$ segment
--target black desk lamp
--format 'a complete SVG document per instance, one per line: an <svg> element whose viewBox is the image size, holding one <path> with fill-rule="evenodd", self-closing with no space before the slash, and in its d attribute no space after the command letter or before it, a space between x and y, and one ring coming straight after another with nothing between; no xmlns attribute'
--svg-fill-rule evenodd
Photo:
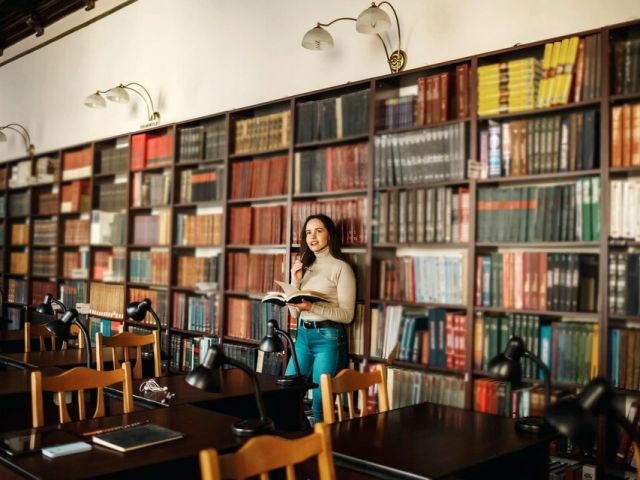
<svg viewBox="0 0 640 480"><path fill-rule="evenodd" d="M564 398L547 407L545 413L546 420L562 434L570 438L583 448L591 448L595 442L596 430L596 416L601 415L614 419L630 436L634 444L638 472L640 475L640 434L626 417L615 408L613 404L614 393L610 383L602 377L598 377L589 382L577 396Z"/></svg>
<svg viewBox="0 0 640 480"><path fill-rule="evenodd" d="M71 308L66 311L60 319L55 319L45 324L45 327L58 338L64 340L68 340L70 336L70 328L71 324L76 324L79 328L84 336L85 342L86 357L87 363L87 368L91 368L92 364L92 349L89 334L86 328L78 318L79 315L77 309Z"/></svg>
<svg viewBox="0 0 640 480"><path fill-rule="evenodd" d="M218 345L214 345L209 348L203 363L186 376L186 382L195 387L207 391L217 393L222 392L221 371L224 364L228 364L236 367L243 371L249 376L252 381L259 418L240 420L233 425L232 430L234 434L241 436L250 436L274 431L274 422L266 416L258 380L255 372L243 363L224 355L223 348Z"/></svg>
<svg viewBox="0 0 640 480"><path fill-rule="evenodd" d="M522 377L522 372L520 361L522 357L531 359L540 367L543 373L544 387L544 406L550 405L550 373L548 367L534 354L527 349L523 340L519 337L513 336L509 341L503 353L499 354L489 362L489 371L496 377L511 382L513 386L517 386L521 383ZM548 425L543 417L528 416L517 419L516 424L516 429L524 431L538 433L548 429Z"/></svg>
<svg viewBox="0 0 640 480"><path fill-rule="evenodd" d="M49 316L54 315L54 311L52 305L53 304L60 306L60 307L65 314L67 312L67 308L60 300L54 299L51 293L47 293L44 298L42 303L35 308L35 311L40 314Z"/></svg>
<svg viewBox="0 0 640 480"><path fill-rule="evenodd" d="M149 312L155 320L158 331L161 331L162 326L159 318L155 311L153 310L151 300L146 298L140 302L131 302L127 305L126 310L127 315L133 320L138 322L142 322L146 317L147 312Z"/></svg>
<svg viewBox="0 0 640 480"><path fill-rule="evenodd" d="M286 351L286 347L280 339L279 336L285 337L292 352L292 355L296 372L297 375L281 376L276 379L276 382L281 385L290 385L298 381L303 378L299 365L293 342L289 334L278 327L278 323L273 319L268 321L267 326L267 334L262 340L259 346L259 351L270 353Z"/></svg>

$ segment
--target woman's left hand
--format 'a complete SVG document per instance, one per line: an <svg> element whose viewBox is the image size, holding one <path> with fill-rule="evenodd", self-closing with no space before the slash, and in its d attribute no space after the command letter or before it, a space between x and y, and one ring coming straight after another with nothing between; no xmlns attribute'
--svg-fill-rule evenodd
<svg viewBox="0 0 640 480"><path fill-rule="evenodd" d="M293 304L286 304L296 309L299 312L306 311L310 311L312 307L312 303L307 301L302 301L301 303Z"/></svg>

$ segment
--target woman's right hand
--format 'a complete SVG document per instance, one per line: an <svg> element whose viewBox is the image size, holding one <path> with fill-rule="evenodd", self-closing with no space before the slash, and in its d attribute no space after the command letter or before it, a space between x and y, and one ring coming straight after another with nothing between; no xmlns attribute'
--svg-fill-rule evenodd
<svg viewBox="0 0 640 480"><path fill-rule="evenodd" d="M296 260L293 265L291 269L291 278L292 282L294 282L299 283L302 279L302 273L303 265L301 261L297 260Z"/></svg>

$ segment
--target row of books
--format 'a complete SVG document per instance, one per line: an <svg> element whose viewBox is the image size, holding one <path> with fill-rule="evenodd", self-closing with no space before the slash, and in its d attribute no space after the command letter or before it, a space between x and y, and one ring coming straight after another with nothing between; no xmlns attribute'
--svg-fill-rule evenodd
<svg viewBox="0 0 640 480"><path fill-rule="evenodd" d="M479 255L476 259L476 283L475 302L477 306L501 308L514 308L519 310L595 312L597 306L598 256L591 254L564 254L540 252L527 252L517 251L494 253L487 255Z"/></svg>
<svg viewBox="0 0 640 480"><path fill-rule="evenodd" d="M257 300L253 300L241 298L227 297L227 314L230 321L227 322L226 335L236 338L247 339L259 341L263 339L267 332L267 322L272 319L278 322L280 328L284 328L283 312L283 308L271 303L263 303Z"/></svg>
<svg viewBox="0 0 640 480"><path fill-rule="evenodd" d="M611 167L617 167L640 166L640 103L627 103L623 105L613 106L611 112Z"/></svg>
<svg viewBox="0 0 640 480"><path fill-rule="evenodd" d="M462 377L424 372L393 367L388 367L387 372L387 386L390 398L389 397L390 408L394 409L425 402L441 404L460 408L464 408L464 396L465 382ZM446 424L455 424L457 419L445 417L441 421ZM451 415L455 415L455 411L451 411Z"/></svg>
<svg viewBox="0 0 640 480"><path fill-rule="evenodd" d="M58 193L55 193L44 191L40 192L36 192L36 203L35 207L37 214L42 215L54 215L58 213L59 207L59 197Z"/></svg>
<svg viewBox="0 0 640 480"><path fill-rule="evenodd" d="M439 188L383 191L374 193L372 236L373 244L416 243L430 243L469 242L469 221L470 217L469 206L469 189L465 187L441 187Z"/></svg>
<svg viewBox="0 0 640 480"><path fill-rule="evenodd" d="M600 239L600 177L585 177L572 183L543 186L528 186L485 188L479 189L477 207L477 241L482 242L596 241Z"/></svg>
<svg viewBox="0 0 640 480"><path fill-rule="evenodd" d="M230 199L239 199L285 195L287 192L287 167L288 157L285 155L262 158L258 158L246 161L236 161L231 164L231 172L230 195Z"/></svg>
<svg viewBox="0 0 640 480"><path fill-rule="evenodd" d="M130 170L134 171L150 167L158 167L170 165L173 159L174 147L174 136L170 133L163 134L143 133L139 133L131 137L131 149Z"/></svg>
<svg viewBox="0 0 640 480"><path fill-rule="evenodd" d="M22 252L14 251L10 253L10 257L9 272L12 274L26 275L29 270L29 264L28 259L29 255L28 252Z"/></svg>
<svg viewBox="0 0 640 480"><path fill-rule="evenodd" d="M11 245L29 245L29 223L13 223L11 226Z"/></svg>
<svg viewBox="0 0 640 480"><path fill-rule="evenodd" d="M297 151L294 158L294 193L328 192L366 188L368 179L368 144L347 145L322 149Z"/></svg>
<svg viewBox="0 0 640 480"><path fill-rule="evenodd" d="M247 119L239 119L234 122L234 154L256 153L269 150L282 149L288 147L290 142L291 117L290 111L286 111L263 115Z"/></svg>
<svg viewBox="0 0 640 480"><path fill-rule="evenodd" d="M93 210L91 214L90 241L92 245L122 245L126 244L126 230L127 212L113 212L109 211Z"/></svg>
<svg viewBox="0 0 640 480"><path fill-rule="evenodd" d="M180 172L180 183L179 190L180 194L179 203L205 202L221 200L224 186L224 167L220 165L207 165L192 169L184 170Z"/></svg>
<svg viewBox="0 0 640 480"><path fill-rule="evenodd" d="M168 294L166 290L162 289L134 288L128 288L128 296L129 302L139 302L145 299L149 299L154 310L160 320L161 325L164 327L168 326ZM155 320L149 312L148 313L141 323L148 325L155 326L156 324Z"/></svg>
<svg viewBox="0 0 640 480"><path fill-rule="evenodd" d="M167 285L169 280L168 276L170 257L168 250L156 250L152 249L151 251L129 251L129 281L133 283L160 285Z"/></svg>
<svg viewBox="0 0 640 480"><path fill-rule="evenodd" d="M76 308L77 303L86 303L88 299L87 282L81 281L66 280L60 284L60 299L68 308Z"/></svg>
<svg viewBox="0 0 640 480"><path fill-rule="evenodd" d="M62 160L62 179L63 181L89 177L92 173L93 155L93 150L90 146L86 148L72 151L64 152Z"/></svg>
<svg viewBox="0 0 640 480"><path fill-rule="evenodd" d="M418 78L417 84L418 88L416 122L417 126L429 125L455 119L465 119L469 116L470 110L469 103L470 99L469 86L469 64L461 64L456 66L455 79L449 71Z"/></svg>
<svg viewBox="0 0 640 480"><path fill-rule="evenodd" d="M91 221L87 218L81 218L77 219L69 218L64 220L63 225L64 230L63 233L63 245L88 245L90 242L90 231Z"/></svg>
<svg viewBox="0 0 640 480"><path fill-rule="evenodd" d="M7 297L6 301L12 303L17 303L26 304L28 301L27 295L28 287L28 282L25 280L9 278L7 281Z"/></svg>
<svg viewBox="0 0 640 480"><path fill-rule="evenodd" d="M640 315L640 254L623 252L619 253L609 253L608 293L609 305L609 312L620 315Z"/></svg>
<svg viewBox="0 0 640 480"><path fill-rule="evenodd" d="M128 183L101 183L97 185L97 208L104 210L115 210L126 209L128 205Z"/></svg>
<svg viewBox="0 0 640 480"><path fill-rule="evenodd" d="M599 117L597 110L585 110L559 115L552 115L535 118L499 122L489 121L487 127L481 127L479 137L479 158L481 169L481 178L507 176L518 176L595 169L599 167L599 151L598 147Z"/></svg>
<svg viewBox="0 0 640 480"><path fill-rule="evenodd" d="M160 173L156 173L142 172L138 171L134 173L132 187L132 194L131 203L132 207L169 205L171 198L171 174L170 170L165 170Z"/></svg>
<svg viewBox="0 0 640 480"><path fill-rule="evenodd" d="M256 245L260 244L271 245L276 245L283 244L285 240L286 212L286 207L283 205L268 205L264 206L235 206L230 209L229 243L237 245Z"/></svg>
<svg viewBox="0 0 640 480"><path fill-rule="evenodd" d="M181 255L178 257L177 280L178 287L196 289L199 283L213 284L217 284L219 275L219 259L217 255L207 256L193 256Z"/></svg>
<svg viewBox="0 0 640 480"><path fill-rule="evenodd" d="M32 275L53 277L57 277L57 270L56 266L57 260L57 251L34 249L32 256L32 262L31 271Z"/></svg>
<svg viewBox="0 0 640 480"><path fill-rule="evenodd" d="M535 108L539 82L542 74L542 69L539 58L534 57L526 57L505 62L483 65L477 67L477 75L478 81L477 88L478 116L494 115L503 113L520 112L531 110Z"/></svg>
<svg viewBox="0 0 640 480"><path fill-rule="evenodd" d="M35 179L32 174L32 164L30 160L23 160L25 161L20 161L11 166L8 182L9 189L18 188L30 185L34 183Z"/></svg>
<svg viewBox="0 0 640 480"><path fill-rule="evenodd" d="M383 130L388 129L396 129L412 127L416 125L418 112L417 103L418 95L411 94L388 98L378 101L376 117L376 127Z"/></svg>
<svg viewBox="0 0 640 480"><path fill-rule="evenodd" d="M91 185L90 180L75 180L61 186L61 194L60 213L88 212L91 207Z"/></svg>
<svg viewBox="0 0 640 480"><path fill-rule="evenodd" d="M640 390L640 355L637 354L640 347L640 330L636 328L612 328L609 332L609 338L610 378L613 386L619 388L630 390Z"/></svg>
<svg viewBox="0 0 640 480"><path fill-rule="evenodd" d="M285 254L269 254L242 252L230 252L227 254L226 275L226 284L228 289L238 292L247 292L262 293L280 289L275 285L275 280L284 281L284 267Z"/></svg>
<svg viewBox="0 0 640 480"><path fill-rule="evenodd" d="M124 331L124 322L114 321L107 319L93 317L89 319L88 326L90 339L92 346L95 346L96 333L100 333L104 336L114 336Z"/></svg>
<svg viewBox="0 0 640 480"><path fill-rule="evenodd" d="M638 448L633 442L631 435L628 431L624 430L620 438L617 451L615 457L615 462L619 464L627 465L633 468L637 468L635 453L635 449ZM631 400L630 397L627 397L626 417L631 424L636 430L640 430L640 400L636 399ZM625 479L630 477L625 476Z"/></svg>
<svg viewBox="0 0 640 480"><path fill-rule="evenodd" d="M85 247L81 247L76 251L63 251L62 266L62 275L64 278L81 279L88 279L88 268L90 256L89 253L89 249Z"/></svg>
<svg viewBox="0 0 640 480"><path fill-rule="evenodd" d="M216 245L221 245L223 236L223 213L201 214L197 213L193 215L179 212L176 216L175 231L176 245L191 246Z"/></svg>
<svg viewBox="0 0 640 480"><path fill-rule="evenodd" d="M214 160L224 158L226 151L226 127L224 118L205 123L204 125L199 125L179 128L178 162L186 162L200 160Z"/></svg>
<svg viewBox="0 0 640 480"><path fill-rule="evenodd" d="M306 218L311 215L321 213L326 215L333 219L339 232L342 245L346 245L363 244L367 242L367 235L366 220L368 213L367 201L366 198L349 198L351 199L306 201L292 203L292 243L296 244L300 244L300 235Z"/></svg>
<svg viewBox="0 0 640 480"><path fill-rule="evenodd" d="M348 345L348 350L350 354L357 355L364 355L364 350L365 340L364 336L365 320L365 306L361 303L356 303L354 317L351 323L347 325Z"/></svg>
<svg viewBox="0 0 640 480"><path fill-rule="evenodd" d="M123 285L117 285L91 282L89 289L89 301L90 305L88 313L95 316L113 318L122 320L124 316L123 313L125 294Z"/></svg>
<svg viewBox="0 0 640 480"><path fill-rule="evenodd" d="M542 62L542 77L540 81L536 103L536 108L543 108L558 105L566 104L569 102L572 84L576 83L578 76L574 74L573 70L577 60L580 43L580 38L576 36L559 41L547 43L544 50Z"/></svg>
<svg viewBox="0 0 640 480"><path fill-rule="evenodd" d="M129 164L130 154L128 140L127 138L113 146L106 146L99 150L98 149L99 162L97 170L99 174L118 174L122 173L126 174L129 170Z"/></svg>
<svg viewBox="0 0 640 480"><path fill-rule="evenodd" d="M218 317L218 305L219 299L217 293L210 296L194 295L181 292L174 292L173 295L172 315L171 326L178 329L200 332L208 334L215 334L217 331L216 324Z"/></svg>
<svg viewBox="0 0 640 480"><path fill-rule="evenodd" d="M101 250L95 251L93 255L92 274L91 278L94 280L109 282L124 282L126 277L126 250L123 248L115 248L111 250Z"/></svg>
<svg viewBox="0 0 640 480"><path fill-rule="evenodd" d="M380 188L397 185L406 185L464 179L467 159L467 126L465 122L460 122L441 126L424 128L423 130L395 134L377 135L375 139L374 162L374 188Z"/></svg>
<svg viewBox="0 0 640 480"><path fill-rule="evenodd" d="M599 336L599 328L597 323L590 323L566 322L552 322L552 356L556 355L551 368L551 375L552 381L579 384L585 384L597 375L598 370Z"/></svg>
<svg viewBox="0 0 640 480"><path fill-rule="evenodd" d="M369 119L370 89L344 94L340 96L299 103L296 106L296 143L305 143L309 142L335 139L368 133Z"/></svg>
<svg viewBox="0 0 640 480"><path fill-rule="evenodd" d="M374 276L373 283L378 299L416 303L437 303L453 305L463 305L467 299L466 274L467 255L466 251L454 251L448 250L440 252L426 252L420 255L375 260L374 267Z"/></svg>
<svg viewBox="0 0 640 480"><path fill-rule="evenodd" d="M167 209L162 209L150 214L143 214L135 215L133 225L133 244L138 245L170 245L171 241L171 212Z"/></svg>
<svg viewBox="0 0 640 480"><path fill-rule="evenodd" d="M219 339L215 337L196 337L190 336L170 335L170 356L169 367L170 371L189 372L201 364L205 357L208 350L212 345L219 344Z"/></svg>
<svg viewBox="0 0 640 480"><path fill-rule="evenodd" d="M31 200L30 196L28 192L22 193L11 193L9 196L9 207L8 211L10 217L27 216L30 214Z"/></svg>
<svg viewBox="0 0 640 480"><path fill-rule="evenodd" d="M482 312L476 312L474 323L474 332L473 341L474 345L473 364L475 370L488 371L490 360L504 351L511 337L516 336L524 341L527 349L539 357L550 368L553 356L551 349L551 327L546 323L541 325L541 319L540 315L518 314L496 315L487 315ZM524 377L535 379L539 377L537 365L529 359L523 357L520 361Z"/></svg>
<svg viewBox="0 0 640 480"><path fill-rule="evenodd" d="M531 415L542 414L542 410L538 405L543 402L543 393L540 388L528 387L513 388L509 382L488 378L479 378L474 380L473 385L473 407L474 411L508 417L517 418L526 417Z"/></svg>
<svg viewBox="0 0 640 480"><path fill-rule="evenodd" d="M47 293L54 292L56 291L56 285L55 281L37 280L32 282L31 289L31 305L36 305L40 304Z"/></svg>
<svg viewBox="0 0 640 480"><path fill-rule="evenodd" d="M618 94L625 94L634 93L640 91L640 81L638 77L638 72L640 72L640 38L631 38L621 39L614 42L613 47L613 93Z"/></svg>

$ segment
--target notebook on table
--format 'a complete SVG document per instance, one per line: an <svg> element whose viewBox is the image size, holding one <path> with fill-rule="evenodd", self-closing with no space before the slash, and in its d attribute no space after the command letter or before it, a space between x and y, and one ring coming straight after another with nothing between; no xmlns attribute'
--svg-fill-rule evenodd
<svg viewBox="0 0 640 480"><path fill-rule="evenodd" d="M126 452L182 438L183 434L161 426L151 423L146 424L105 433L94 435L91 440L97 444L122 452Z"/></svg>

